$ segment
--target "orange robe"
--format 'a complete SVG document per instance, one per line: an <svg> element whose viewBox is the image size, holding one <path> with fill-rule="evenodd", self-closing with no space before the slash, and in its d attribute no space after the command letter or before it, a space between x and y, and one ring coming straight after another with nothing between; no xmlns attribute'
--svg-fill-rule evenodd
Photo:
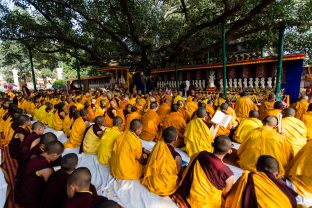
<svg viewBox="0 0 312 208"><path fill-rule="evenodd" d="M262 123L259 119L255 118L245 118L247 119L243 119L240 124L236 130L234 134L234 140L239 143L240 143L244 142L247 138L251 130L261 127L262 127Z"/></svg>
<svg viewBox="0 0 312 208"><path fill-rule="evenodd" d="M165 117L165 116L171 112L171 108L169 104L164 103L162 104L161 104L158 110L158 114L160 118L161 122Z"/></svg>
<svg viewBox="0 0 312 208"><path fill-rule="evenodd" d="M272 109L268 111L268 115L267 116L268 116L271 115L269 116L274 116L278 118L278 116L281 112L282 114L282 110L278 109Z"/></svg>
<svg viewBox="0 0 312 208"><path fill-rule="evenodd" d="M141 138L148 141L152 141L158 138L160 132L159 131L159 126L161 121L156 111L155 110L151 110L144 114L142 118L143 128L142 132L140 136Z"/></svg>
<svg viewBox="0 0 312 208"><path fill-rule="evenodd" d="M135 119L140 119L141 121L142 115L140 113L136 112L132 112L127 116L126 121L126 122L124 130L126 131L130 129L130 125L131 121Z"/></svg>
<svg viewBox="0 0 312 208"><path fill-rule="evenodd" d="M235 111L236 115L239 119L244 118L248 118L249 116L249 112L252 110L258 110L257 106L254 103L248 96L245 96L238 99L235 104Z"/></svg>
<svg viewBox="0 0 312 208"><path fill-rule="evenodd" d="M309 111L304 114L302 116L301 120L303 121L307 128L308 134L307 133L307 138L308 140L312 140L312 111Z"/></svg>
<svg viewBox="0 0 312 208"><path fill-rule="evenodd" d="M196 112L198 108L198 104L195 102L193 101L189 101L191 102L187 102L185 106L186 111L189 117L191 118L195 112L195 110Z"/></svg>
<svg viewBox="0 0 312 208"><path fill-rule="evenodd" d="M74 122L71 130L69 139L64 143L65 148L76 148L80 147L81 143L83 139L86 128L86 126L84 121L81 116L74 121Z"/></svg>
<svg viewBox="0 0 312 208"><path fill-rule="evenodd" d="M262 120L267 116L269 115L269 110L273 110L274 109L274 105L275 101L266 101L262 102L259 108L259 119Z"/></svg>
<svg viewBox="0 0 312 208"><path fill-rule="evenodd" d="M174 144L175 147L178 147L183 146L184 142L184 134L186 126L186 122L182 116L179 112L173 112L169 114L168 114L163 121L163 129L165 129L170 126L175 127L178 133L178 138L176 142Z"/></svg>
<svg viewBox="0 0 312 208"><path fill-rule="evenodd" d="M302 100L298 101L291 106L296 110L296 114L295 117L299 119L301 119L302 115L305 113L306 113L307 110L309 105L309 102L305 101L307 100L301 99Z"/></svg>

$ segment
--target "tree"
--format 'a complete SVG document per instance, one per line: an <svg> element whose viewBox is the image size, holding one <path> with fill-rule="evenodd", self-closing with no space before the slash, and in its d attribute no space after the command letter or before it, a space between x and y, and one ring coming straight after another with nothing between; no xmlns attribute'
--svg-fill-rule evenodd
<svg viewBox="0 0 312 208"><path fill-rule="evenodd" d="M264 46L275 47L277 39L277 30L282 26L293 29L301 34L309 30L312 18L309 9L312 5L312 1L308 0L221 0L173 0L167 1L161 0L149 1L124 0L116 1L112 0L92 1L80 0L74 1L52 0L14 0L14 7L4 4L0 5L0 38L4 40L17 40L30 47L42 53L51 54L56 53L78 58L80 63L85 66L101 66L106 65L113 59L124 65L128 65L142 69L157 67L163 67L169 64L180 64L188 60L201 60L206 57L208 50L219 56L220 52L220 25L223 20L226 26L228 45L243 44L248 50L255 50ZM290 52L294 50L291 45L287 45ZM233 46L233 51L238 50Z"/></svg>

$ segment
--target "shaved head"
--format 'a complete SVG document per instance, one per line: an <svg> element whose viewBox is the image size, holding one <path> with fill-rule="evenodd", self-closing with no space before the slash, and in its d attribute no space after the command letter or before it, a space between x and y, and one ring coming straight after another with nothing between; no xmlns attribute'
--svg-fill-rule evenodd
<svg viewBox="0 0 312 208"><path fill-rule="evenodd" d="M63 153L64 149L64 145L59 141L52 141L48 143L45 148L45 152L47 152L47 154L55 154L55 153L59 155Z"/></svg>
<svg viewBox="0 0 312 208"><path fill-rule="evenodd" d="M171 112L178 112L179 108L177 104L173 104L171 107Z"/></svg>
<svg viewBox="0 0 312 208"><path fill-rule="evenodd" d="M216 137L213 144L214 148L214 153L219 154L217 153L221 154L225 154L228 153L228 152L231 148L232 147L232 143L230 139L228 139L230 138L224 135L222 135L217 137Z"/></svg>
<svg viewBox="0 0 312 208"><path fill-rule="evenodd" d="M296 113L295 109L291 108L287 108L283 110L283 116L286 117L294 117Z"/></svg>
<svg viewBox="0 0 312 208"><path fill-rule="evenodd" d="M61 169L65 171L73 171L76 167L78 163L78 156L74 153L69 153L62 157L61 164Z"/></svg>
<svg viewBox="0 0 312 208"><path fill-rule="evenodd" d="M35 122L32 126L32 130L35 131L41 128L45 128L45 125L43 123L39 122Z"/></svg>
<svg viewBox="0 0 312 208"><path fill-rule="evenodd" d="M249 113L249 118L258 118L259 116L259 115L258 111L254 110L251 110Z"/></svg>
<svg viewBox="0 0 312 208"><path fill-rule="evenodd" d="M45 146L49 143L53 141L57 141L57 137L54 133L50 132L49 132L47 133L46 133L40 136L40 140L39 144L45 145Z"/></svg>
<svg viewBox="0 0 312 208"><path fill-rule="evenodd" d="M274 101L276 97L274 93L270 93L268 96L268 100L270 101Z"/></svg>
<svg viewBox="0 0 312 208"><path fill-rule="evenodd" d="M94 119L94 123L98 125L103 125L104 123L104 117L102 116L98 116Z"/></svg>
<svg viewBox="0 0 312 208"><path fill-rule="evenodd" d="M137 119L135 119L131 121L130 126L130 130L134 132L138 129L142 128L142 124L141 120Z"/></svg>
<svg viewBox="0 0 312 208"><path fill-rule="evenodd" d="M70 176L67 181L67 184L70 185L75 185L79 187L79 189L82 189L89 188L89 187L91 183L91 173L88 168L84 167L79 167L81 168L77 168Z"/></svg>
<svg viewBox="0 0 312 208"><path fill-rule="evenodd" d="M157 102L152 102L150 105L150 109L156 109L158 106Z"/></svg>
<svg viewBox="0 0 312 208"><path fill-rule="evenodd" d="M276 101L274 104L274 109L278 109L282 110L284 106L283 102L279 101Z"/></svg>
<svg viewBox="0 0 312 208"><path fill-rule="evenodd" d="M278 123L278 119L274 116L268 116L263 120L263 124L266 125L273 127L275 127Z"/></svg>
<svg viewBox="0 0 312 208"><path fill-rule="evenodd" d="M175 140L177 137L177 132L176 128L175 128L171 126L167 128L163 131L163 137L165 142L170 144L171 142L175 141Z"/></svg>
<svg viewBox="0 0 312 208"><path fill-rule="evenodd" d="M267 172L271 172L269 173L275 174L279 172L279 164L277 160L273 157L268 155L263 155L259 157L257 162L256 167L258 171Z"/></svg>
<svg viewBox="0 0 312 208"><path fill-rule="evenodd" d="M221 103L220 109L224 111L226 111L228 109L229 105L227 103L223 103L222 105Z"/></svg>
<svg viewBox="0 0 312 208"><path fill-rule="evenodd" d="M114 126L118 126L122 124L123 120L121 117L118 116L113 119L113 124Z"/></svg>
<svg viewBox="0 0 312 208"><path fill-rule="evenodd" d="M203 118L206 117L207 113L205 108L199 108L197 111L197 115L199 118Z"/></svg>

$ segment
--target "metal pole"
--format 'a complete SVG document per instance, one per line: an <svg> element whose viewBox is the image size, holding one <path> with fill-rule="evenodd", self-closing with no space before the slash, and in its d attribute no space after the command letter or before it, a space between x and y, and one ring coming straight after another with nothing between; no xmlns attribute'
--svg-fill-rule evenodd
<svg viewBox="0 0 312 208"><path fill-rule="evenodd" d="M80 73L80 66L78 58L78 53L76 48L75 47L76 59L76 69L77 73L78 85L80 91L82 91L82 87Z"/></svg>
<svg viewBox="0 0 312 208"><path fill-rule="evenodd" d="M281 101L282 97L281 96L281 83L282 79L283 61L283 53L284 41L284 37L285 27L281 27L279 30L279 35L278 52L278 63L277 70L276 89L276 93L277 101Z"/></svg>
<svg viewBox="0 0 312 208"><path fill-rule="evenodd" d="M35 74L33 65L32 52L31 48L29 47L28 49L29 53L29 57L31 70L32 74L32 78L34 89L34 91L37 91L36 84Z"/></svg>
<svg viewBox="0 0 312 208"><path fill-rule="evenodd" d="M221 25L222 33L222 52L223 68L223 90L224 98L227 98L227 70L226 66L227 62L226 53L226 39L225 24L225 20L223 20Z"/></svg>

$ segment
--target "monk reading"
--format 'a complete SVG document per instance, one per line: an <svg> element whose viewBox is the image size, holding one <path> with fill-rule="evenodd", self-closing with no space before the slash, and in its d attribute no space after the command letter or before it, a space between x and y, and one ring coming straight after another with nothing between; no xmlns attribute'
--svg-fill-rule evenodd
<svg viewBox="0 0 312 208"><path fill-rule="evenodd" d="M166 116L162 123L163 127L163 129L165 129L171 126L175 128L178 134L178 136L177 140L174 141L173 146L176 147L180 147L184 146L184 134L186 126L186 122L181 114L181 113L178 112L179 108L177 104L173 104L171 107L171 113Z"/></svg>
<svg viewBox="0 0 312 208"><path fill-rule="evenodd" d="M53 169L50 164L50 162L57 160L64 151L64 147L62 143L58 141L54 141L49 143L46 147L46 151L40 155L30 160L26 165L22 172L17 179L15 190L15 196L16 202L26 208L36 208L40 206L41 195L42 195L45 185L49 178L53 173Z"/></svg>
<svg viewBox="0 0 312 208"><path fill-rule="evenodd" d="M293 108L287 108L283 110L283 113L282 126L285 132L285 137L288 142L291 146L294 153L295 156L299 150L306 144L307 140L307 129L304 123L300 120L294 117L296 112Z"/></svg>
<svg viewBox="0 0 312 208"><path fill-rule="evenodd" d="M257 111L253 110L249 112L249 118L243 119L240 124L236 130L234 134L234 140L239 143L243 143L248 136L251 130L261 127L262 127L263 124L262 123L258 118L259 114Z"/></svg>
<svg viewBox="0 0 312 208"><path fill-rule="evenodd" d="M267 155L263 155L259 157L256 165L257 171L253 172L245 171L235 184L226 199L225 208L259 207L282 208L296 208L297 204L296 199L297 193L287 186L283 180L279 178L279 163L274 157Z"/></svg>
<svg viewBox="0 0 312 208"><path fill-rule="evenodd" d="M69 139L64 143L64 146L67 148L76 148L80 147L81 144L84 136L85 131L89 124L89 123L87 120L88 117L87 110L84 109L80 111L80 117L77 118L74 122L71 130Z"/></svg>
<svg viewBox="0 0 312 208"><path fill-rule="evenodd" d="M257 106L254 103L251 99L249 95L247 93L243 92L241 95L241 98L238 99L235 104L235 111L238 118L238 120L245 118L248 118L250 110L258 110Z"/></svg>
<svg viewBox="0 0 312 208"><path fill-rule="evenodd" d="M274 109L272 109L268 111L268 115L278 117L279 114L281 114L283 109L284 109L284 105L283 102L279 101L276 101L274 104Z"/></svg>
<svg viewBox="0 0 312 208"><path fill-rule="evenodd" d="M91 183L91 174L88 168L82 167L80 167L75 170L70 176L67 181L67 194L69 198L66 200L64 208L92 208L96 207L106 201L107 201L107 198L98 195L96 191L94 186Z"/></svg>
<svg viewBox="0 0 312 208"><path fill-rule="evenodd" d="M204 121L206 116L207 116L207 113L205 108L199 108L197 111L197 118L193 120L192 120L187 124L186 129L184 135L184 142L186 147L186 151L190 157L194 154L195 154L202 151L213 152L212 144L213 142L213 137L211 132L207 125Z"/></svg>
<svg viewBox="0 0 312 208"><path fill-rule="evenodd" d="M299 100L290 106L292 107L296 110L296 114L295 117L299 119L301 119L302 115L307 111L309 104L308 99L309 101L309 97L305 95L306 96L302 96Z"/></svg>
<svg viewBox="0 0 312 208"><path fill-rule="evenodd" d="M125 129L124 129L125 131L129 130L131 121L135 119L139 119L139 121L142 117L142 115L140 114L135 106L132 106L131 109L131 113L127 115L126 120Z"/></svg>
<svg viewBox="0 0 312 208"><path fill-rule="evenodd" d="M210 153L206 151L203 151L197 154L193 157L184 173L177 192L185 201L188 207L199 207L212 208L221 207L222 199L230 190L233 184L234 178L233 172L223 163L223 159L226 154L231 153L231 148L232 144L230 139L226 136L220 136L215 139L214 144L214 152Z"/></svg>
<svg viewBox="0 0 312 208"><path fill-rule="evenodd" d="M176 152L173 146L173 144L178 137L177 130L173 127L167 127L163 132L163 140L159 140L153 149L150 155L147 163L144 169L144 176L141 182L144 185L148 188L150 192L163 196L168 196L174 193L178 186L178 182L179 174L182 168L182 159L179 153Z"/></svg>
<svg viewBox="0 0 312 208"><path fill-rule="evenodd" d="M143 173L143 167L144 161L142 148L142 144L139 137L142 131L142 122L136 119L131 122L130 126L130 130L125 132L120 136L116 139L110 161L111 169L110 169L112 176L118 179L131 180L139 180Z"/></svg>
<svg viewBox="0 0 312 208"><path fill-rule="evenodd" d="M312 102L310 105L309 103L308 109L306 113L302 115L301 119L304 123L306 125L308 134L307 135L307 140L312 140Z"/></svg>
<svg viewBox="0 0 312 208"><path fill-rule="evenodd" d="M72 172L74 171L78 163L78 156L74 153L70 153L63 156L63 157L61 161L61 169L55 172L49 179L46 185L42 195L41 202L41 208L51 208L62 207L62 205L66 202L67 198L67 180Z"/></svg>
<svg viewBox="0 0 312 208"><path fill-rule="evenodd" d="M100 142L101 137L103 136L104 124L104 118L103 116L99 116L94 119L94 124L87 128L81 147L82 147L81 151L87 154L97 154L98 149Z"/></svg>
<svg viewBox="0 0 312 208"><path fill-rule="evenodd" d="M143 127L142 134L139 136L144 140L149 141L153 141L157 139L158 137L159 130L159 126L161 121L160 118L157 113L158 108L158 104L155 102L154 102L150 104L150 110L146 113L143 115L142 120Z"/></svg>
<svg viewBox="0 0 312 208"><path fill-rule="evenodd" d="M270 93L268 96L267 100L263 101L260 106L259 109L259 119L262 120L267 116L270 115L268 114L269 110L273 110L274 109L274 105L276 97L274 93Z"/></svg>
<svg viewBox="0 0 312 208"><path fill-rule="evenodd" d="M277 126L277 118L272 116L267 116L263 121L263 127L258 128L250 131L249 135L246 139L240 146L237 152L239 159L238 163L242 169L253 171L257 171L255 165L258 159L262 155L270 155L277 159L280 165L280 172L282 176L284 175L285 171L284 171L293 156L293 152L290 145L285 139L285 137L275 131L277 130L273 129Z"/></svg>

